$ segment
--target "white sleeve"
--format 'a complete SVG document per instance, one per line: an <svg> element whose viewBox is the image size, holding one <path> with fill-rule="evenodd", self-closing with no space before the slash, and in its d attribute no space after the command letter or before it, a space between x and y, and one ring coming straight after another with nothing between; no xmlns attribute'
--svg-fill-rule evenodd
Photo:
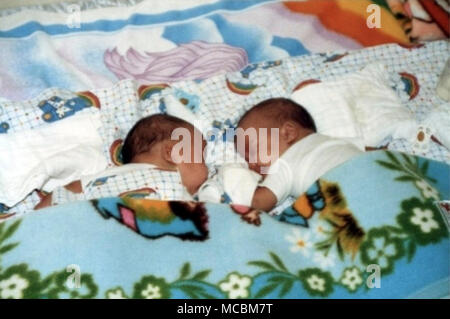
<svg viewBox="0 0 450 319"><path fill-rule="evenodd" d="M267 188L273 192L277 199L277 204L285 200L290 194L292 189L293 179L293 173L291 168L286 161L281 158L279 158L269 169L267 176L264 180L259 186Z"/></svg>
<svg viewBox="0 0 450 319"><path fill-rule="evenodd" d="M255 172L252 171L247 168L247 165L236 163L232 164L225 164L219 171L223 182L223 186L225 191L231 199L234 204L244 205L250 207L251 205L253 196L256 189L261 176Z"/></svg>
<svg viewBox="0 0 450 319"><path fill-rule="evenodd" d="M220 203L223 192L223 188L219 180L218 179L218 175L214 175L201 185L197 193L198 198L200 202L205 202Z"/></svg>

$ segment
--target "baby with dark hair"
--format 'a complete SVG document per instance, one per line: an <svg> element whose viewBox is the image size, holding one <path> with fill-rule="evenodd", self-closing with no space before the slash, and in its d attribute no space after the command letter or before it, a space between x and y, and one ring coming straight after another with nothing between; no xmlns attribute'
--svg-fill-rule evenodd
<svg viewBox="0 0 450 319"><path fill-rule="evenodd" d="M129 132L124 142L121 153L124 164L135 163L146 163L156 165L160 170L179 171L183 184L191 195L195 193L208 176L208 170L205 164L204 151L207 142L203 139L201 132L191 124L179 118L165 114L157 114L139 120ZM183 141L179 137L189 139L182 149L175 146ZM180 134L176 134L178 129ZM189 154L184 153L186 150ZM174 153L178 150L177 154Z"/></svg>
<svg viewBox="0 0 450 319"><path fill-rule="evenodd" d="M86 176L63 187L59 187L52 193L46 196L35 208L37 209L76 200L87 200L104 197L119 196L131 196L136 195L140 197L167 200L191 200L198 189L208 177L208 170L203 156L206 143L201 134L193 125L181 119L165 114L157 114L140 119L132 128L125 139L121 150L122 160L124 165L107 169L101 173L91 176Z"/></svg>
<svg viewBox="0 0 450 319"><path fill-rule="evenodd" d="M173 132L178 128L185 128L194 131L194 127L189 123L179 118L165 114L156 114L141 119L137 122L128 133L125 139L121 150L122 162L126 164L136 161L137 157L141 155L152 151L153 148L159 143L165 141L170 140Z"/></svg>
<svg viewBox="0 0 450 319"><path fill-rule="evenodd" d="M236 140L237 151L247 162L250 169L262 175L263 180L258 186L253 194L252 207L260 210L269 211L286 199L289 195L296 198L306 191L320 177L329 170L363 152L354 145L344 140L334 138L317 133L314 121L310 115L303 107L291 100L283 98L274 98L262 102L256 105L244 114L238 122L238 130L248 133L248 130L254 130L255 134L245 134L239 142L239 134Z"/></svg>

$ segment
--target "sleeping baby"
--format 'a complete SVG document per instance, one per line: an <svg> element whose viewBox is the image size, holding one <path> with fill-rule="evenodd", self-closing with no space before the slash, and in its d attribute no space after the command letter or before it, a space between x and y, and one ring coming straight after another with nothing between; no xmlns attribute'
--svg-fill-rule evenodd
<svg viewBox="0 0 450 319"><path fill-rule="evenodd" d="M346 161L362 153L356 146L344 140L334 138L317 133L315 124L309 113L302 107L289 99L281 98L274 98L259 103L244 114L238 123L238 134L241 128L245 133L249 129L256 129L256 137L251 139L251 135L246 135L241 138L237 134L236 143L237 151L248 163L250 169L262 175L263 180L254 191L251 203L252 207L259 210L270 211L289 196L298 197L303 193L320 177L328 171ZM273 134L279 135L274 140Z"/></svg>
<svg viewBox="0 0 450 319"><path fill-rule="evenodd" d="M59 187L42 199L35 209L77 200L88 200L97 198L126 195L165 200L192 200L192 196L208 177L208 170L203 156L206 143L201 134L194 126L183 120L169 115L157 114L139 120L129 132L124 142L121 153L124 165L108 169L96 175L86 176L63 187Z"/></svg>

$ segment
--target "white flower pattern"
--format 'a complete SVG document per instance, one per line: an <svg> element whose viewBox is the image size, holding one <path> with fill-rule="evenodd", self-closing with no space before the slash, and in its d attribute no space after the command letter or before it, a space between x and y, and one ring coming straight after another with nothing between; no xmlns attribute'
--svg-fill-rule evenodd
<svg viewBox="0 0 450 319"><path fill-rule="evenodd" d="M350 291L355 291L359 285L363 282L359 269L355 267L352 268L344 270L343 276L341 280L341 283L347 287Z"/></svg>
<svg viewBox="0 0 450 319"><path fill-rule="evenodd" d="M142 289L141 295L146 299L158 299L162 297L161 292L161 290L159 286L149 283L145 289L143 291Z"/></svg>
<svg viewBox="0 0 450 319"><path fill-rule="evenodd" d="M23 297L23 293L25 289L29 286L29 281L17 274L14 275L4 280L0 281L0 299L8 299L10 298L15 299L19 299Z"/></svg>
<svg viewBox="0 0 450 319"><path fill-rule="evenodd" d="M127 299L127 296L126 296L121 288L116 288L118 289L113 289L106 292L106 298L109 299Z"/></svg>
<svg viewBox="0 0 450 319"><path fill-rule="evenodd" d="M322 239L326 238L328 233L332 232L332 230L328 224L324 222L320 221L319 221L312 225L312 226L315 236L316 239Z"/></svg>
<svg viewBox="0 0 450 319"><path fill-rule="evenodd" d="M385 268L389 266L390 262L390 257L397 255L397 250L394 244L390 243L386 244L386 240L382 237L379 237L373 240L373 247L367 250L368 257L372 259L377 259L378 263L380 267Z"/></svg>
<svg viewBox="0 0 450 319"><path fill-rule="evenodd" d="M306 280L309 286L312 290L320 291L321 292L325 291L325 279L324 279L320 277L315 274L313 274Z"/></svg>
<svg viewBox="0 0 450 319"><path fill-rule="evenodd" d="M413 212L414 216L410 219L412 223L419 226L422 232L427 233L431 233L429 232L433 229L437 229L439 228L439 224L434 220L432 211L428 209L423 210L417 207L412 210L414 211Z"/></svg>
<svg viewBox="0 0 450 319"><path fill-rule="evenodd" d="M311 234L307 233L302 234L298 229L294 229L292 233L292 235L286 235L285 238L287 241L293 244L290 248L290 251L294 253L300 252L304 255L302 256L308 257L310 254L310 249L312 245L311 241L310 240L310 235Z"/></svg>
<svg viewBox="0 0 450 319"><path fill-rule="evenodd" d="M318 251L314 253L314 255L313 259L315 263L319 264L322 269L326 269L335 265L335 258L336 256L332 253L324 254L323 252L319 251Z"/></svg>
<svg viewBox="0 0 450 319"><path fill-rule="evenodd" d="M432 199L439 200L439 194L437 190L431 186L425 181L423 180L418 180L420 181L416 181L415 184L422 194L426 199L430 198Z"/></svg>
<svg viewBox="0 0 450 319"><path fill-rule="evenodd" d="M248 288L251 283L251 278L247 276L242 276L237 273L232 273L227 276L226 280L219 284L219 288L223 291L227 293L230 299L245 298L249 297L249 292Z"/></svg>

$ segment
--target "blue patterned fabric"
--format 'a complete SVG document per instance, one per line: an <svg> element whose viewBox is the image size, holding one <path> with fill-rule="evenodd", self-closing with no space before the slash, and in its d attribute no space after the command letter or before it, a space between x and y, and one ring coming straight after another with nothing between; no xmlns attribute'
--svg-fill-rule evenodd
<svg viewBox="0 0 450 319"><path fill-rule="evenodd" d="M0 297L69 298L127 298L348 298L376 298L441 297L448 294L449 272L449 231L435 203L436 199L449 198L449 166L442 163L393 152L378 151L367 153L330 171L286 212L295 211L302 224L288 220L281 221L264 214L251 216L238 214L233 206L156 201L127 198L109 198L52 208L27 215L18 221L12 220L0 224ZM81 287L70 289L76 269L81 272ZM319 196L325 205L316 206Z"/></svg>

